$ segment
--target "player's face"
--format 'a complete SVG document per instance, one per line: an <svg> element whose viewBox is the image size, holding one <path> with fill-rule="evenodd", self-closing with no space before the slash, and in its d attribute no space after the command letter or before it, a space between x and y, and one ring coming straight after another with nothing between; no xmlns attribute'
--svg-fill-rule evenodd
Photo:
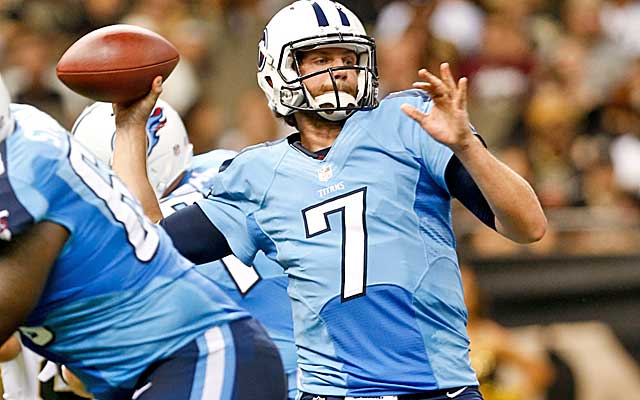
<svg viewBox="0 0 640 400"><path fill-rule="evenodd" d="M301 76L330 68L356 65L358 57L354 51L342 48L322 48L302 53L299 63ZM348 93L355 97L357 93L357 77L358 71L353 69L347 70L339 70L333 72L339 92L340 91ZM311 95L315 97L327 93L332 93L334 89L330 75L327 72L308 79L304 79L304 83Z"/></svg>

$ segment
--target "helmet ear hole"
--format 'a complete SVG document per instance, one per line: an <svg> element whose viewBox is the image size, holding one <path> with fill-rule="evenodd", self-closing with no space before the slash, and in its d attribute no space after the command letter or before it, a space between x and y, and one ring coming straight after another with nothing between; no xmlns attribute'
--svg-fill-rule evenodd
<svg viewBox="0 0 640 400"><path fill-rule="evenodd" d="M273 81L271 77L266 75L265 80L269 86L273 88Z"/></svg>

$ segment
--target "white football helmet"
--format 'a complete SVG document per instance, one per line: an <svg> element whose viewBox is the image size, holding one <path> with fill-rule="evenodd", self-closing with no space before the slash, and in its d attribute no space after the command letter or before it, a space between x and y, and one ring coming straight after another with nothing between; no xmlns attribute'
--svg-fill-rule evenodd
<svg viewBox="0 0 640 400"><path fill-rule="evenodd" d="M285 7L272 18L265 28L258 50L258 83L267 96L270 108L279 116L283 117L298 111L314 111L324 118L333 121L343 120L357 110L373 108L377 107L378 79L374 38L368 36L361 22L356 15L344 6L336 2L328 0L301 0ZM306 51L323 47L332 47L347 48L356 52L358 59L357 65L330 68L304 76L300 75L295 53L300 50ZM358 70L358 85L356 98L347 93L338 91L333 71L352 69ZM334 84L334 92L313 98L304 85L304 80L325 73L329 74Z"/></svg>
<svg viewBox="0 0 640 400"><path fill-rule="evenodd" d="M192 158L192 146L189 141L185 127L179 115L169 104L162 100L158 100L149 118L146 126L148 147L147 154L147 171L149 179L157 198L160 199L164 193L180 175L190 167ZM87 107L76 120L71 132L74 137L92 151L97 158L111 166L116 137L115 119L111 103L98 102Z"/></svg>
<svg viewBox="0 0 640 400"><path fill-rule="evenodd" d="M0 75L0 141L4 140L8 136L13 132L15 124L12 116L10 110L10 99L8 91Z"/></svg>

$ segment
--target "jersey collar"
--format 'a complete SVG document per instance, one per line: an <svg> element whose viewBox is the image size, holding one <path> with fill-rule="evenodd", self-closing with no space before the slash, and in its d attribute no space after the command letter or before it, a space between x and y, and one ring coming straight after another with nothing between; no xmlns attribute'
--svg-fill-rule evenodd
<svg viewBox="0 0 640 400"><path fill-rule="evenodd" d="M326 148L315 152L313 152L305 148L301 143L300 133L295 133L290 135L287 139L290 145L294 148L298 150L305 155L314 159L323 160L327 155L331 148L331 147Z"/></svg>

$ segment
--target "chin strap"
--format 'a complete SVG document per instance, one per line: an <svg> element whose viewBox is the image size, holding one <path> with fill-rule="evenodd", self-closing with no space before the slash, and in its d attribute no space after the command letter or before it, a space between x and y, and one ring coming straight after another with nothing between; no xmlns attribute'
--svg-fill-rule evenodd
<svg viewBox="0 0 640 400"><path fill-rule="evenodd" d="M355 109L353 110L325 111L317 111L321 117L330 121L337 121L344 120L354 112L357 105L356 100L353 96L348 93L340 91L338 92L339 107L341 108L346 107ZM309 100L310 106L316 110L324 108L337 108L338 106L336 102L336 95L333 91L332 93L326 93L316 97L308 96Z"/></svg>

